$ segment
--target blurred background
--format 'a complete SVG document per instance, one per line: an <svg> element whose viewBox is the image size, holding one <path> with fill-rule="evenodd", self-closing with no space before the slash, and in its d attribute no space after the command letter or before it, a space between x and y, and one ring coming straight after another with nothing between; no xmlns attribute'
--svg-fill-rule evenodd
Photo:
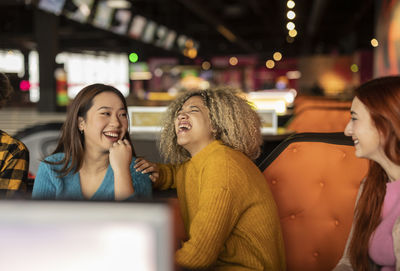
<svg viewBox="0 0 400 271"><path fill-rule="evenodd" d="M296 103L304 96L324 97L335 101L350 101L354 87L374 77L399 73L400 59L400 0L212 0L0 0L0 71L8 75L15 89L14 97L0 113L0 128L12 134L16 134L30 125L57 121L62 122L68 104L85 85L99 82L115 86L124 94L137 117L131 116L131 127L142 126L156 127L165 106L181 91L225 85L242 89L258 110L273 110L279 118L276 124L273 116L265 114L267 133L276 134L276 127L287 127L287 121L295 115Z"/></svg>

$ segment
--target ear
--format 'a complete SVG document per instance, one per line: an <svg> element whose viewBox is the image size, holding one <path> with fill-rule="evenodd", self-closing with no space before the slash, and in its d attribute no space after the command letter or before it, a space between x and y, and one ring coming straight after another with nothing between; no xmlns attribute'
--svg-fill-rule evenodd
<svg viewBox="0 0 400 271"><path fill-rule="evenodd" d="M85 121L83 117L78 117L78 128L81 132L85 129L84 128Z"/></svg>

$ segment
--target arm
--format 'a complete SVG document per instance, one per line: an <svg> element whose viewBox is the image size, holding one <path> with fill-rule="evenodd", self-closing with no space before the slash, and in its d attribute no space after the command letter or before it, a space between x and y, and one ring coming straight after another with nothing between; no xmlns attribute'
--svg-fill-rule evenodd
<svg viewBox="0 0 400 271"><path fill-rule="evenodd" d="M351 271L353 270L348 253L349 247L352 237L354 229L354 220L348 237L342 257L339 261L335 268L331 271ZM356 200L355 205L356 206L361 195L363 190L363 186L365 181L365 178L361 183L359 189Z"/></svg>
<svg viewBox="0 0 400 271"><path fill-rule="evenodd" d="M230 186L239 183L235 180L242 180L247 177L241 175L232 166L231 168L227 160L220 157L213 157L208 160L203 168L199 170L201 174L198 179L200 191L198 201L198 209L193 218L190 224L190 229L188 235L190 238L176 254L176 260L179 265L189 268L205 268L210 266L215 263L226 241L229 237L240 216L238 197L234 195ZM188 202L194 199L187 198Z"/></svg>
<svg viewBox="0 0 400 271"><path fill-rule="evenodd" d="M46 162L41 162L34 182L33 190L32 195L32 199L56 199L56 189L51 179L55 177L52 170L51 171L50 165L45 163Z"/></svg>
<svg viewBox="0 0 400 271"><path fill-rule="evenodd" d="M149 174L144 174L141 172L137 172L134 167L136 158L133 158L133 160L130 166L130 171L132 179L132 183L135 191L133 195L132 195L127 199L144 198L151 198L152 194L152 186Z"/></svg>
<svg viewBox="0 0 400 271"><path fill-rule="evenodd" d="M215 263L220 252L225 242L229 236L238 218L238 214L234 207L234 200L229 190L222 188L214 190L206 190L201 193L199 205L199 209L191 224L189 234L190 238L176 254L176 260L179 265L189 268L205 268L210 266Z"/></svg>
<svg viewBox="0 0 400 271"><path fill-rule="evenodd" d="M165 164L153 163L146 160L142 158L137 158L135 162L134 168L139 172L146 173L150 173L150 178L153 183L153 187L163 190L170 188L176 188L175 177L179 166L169 165L171 164Z"/></svg>
<svg viewBox="0 0 400 271"><path fill-rule="evenodd" d="M400 271L400 217L398 217L394 225L392 233L393 234L393 238L394 252L396 260L396 271Z"/></svg>
<svg viewBox="0 0 400 271"><path fill-rule="evenodd" d="M6 197L11 197L15 192L21 188L21 183L26 181L29 167L29 153L27 149L21 149L13 154L9 153L8 157L5 157L3 166L0 172L0 183L6 184L7 193L6 191Z"/></svg>
<svg viewBox="0 0 400 271"><path fill-rule="evenodd" d="M132 159L132 150L128 140L124 139L125 140L117 140L119 141L112 144L114 145L110 148L109 161L114 173L114 198L117 200L121 200L126 199L132 195L135 192L130 171L130 166Z"/></svg>

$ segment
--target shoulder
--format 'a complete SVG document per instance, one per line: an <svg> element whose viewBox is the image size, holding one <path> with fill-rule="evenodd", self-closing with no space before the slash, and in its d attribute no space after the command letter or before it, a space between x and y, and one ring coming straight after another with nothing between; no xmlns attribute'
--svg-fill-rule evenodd
<svg viewBox="0 0 400 271"><path fill-rule="evenodd" d="M53 154L49 156L47 156L44 160L48 162L58 162L62 160L63 159L64 159L65 154L63 153L57 153Z"/></svg>
<svg viewBox="0 0 400 271"><path fill-rule="evenodd" d="M11 136L5 132L0 130L0 140L1 150L6 150L12 154L13 155L23 152L28 153L28 150L26 146L19 140Z"/></svg>
<svg viewBox="0 0 400 271"><path fill-rule="evenodd" d="M243 153L225 145L222 144L213 149L204 161L204 165L209 166L222 166L237 167L237 166L241 167L252 163L252 161L244 154Z"/></svg>

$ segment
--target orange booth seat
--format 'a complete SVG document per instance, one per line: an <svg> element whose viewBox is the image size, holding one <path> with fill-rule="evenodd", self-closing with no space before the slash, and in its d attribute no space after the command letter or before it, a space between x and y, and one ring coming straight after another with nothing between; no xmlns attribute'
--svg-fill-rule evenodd
<svg viewBox="0 0 400 271"><path fill-rule="evenodd" d="M351 227L356 196L360 183L366 174L368 167L368 160L355 158L353 141L342 133L304 133L294 135L285 140L276 148L258 165L269 184L277 205L284 238L288 271L325 271L330 270L336 265L342 254Z"/></svg>
<svg viewBox="0 0 400 271"><path fill-rule="evenodd" d="M341 107L319 106L315 106L313 107L304 107L301 111L296 113L293 118L288 125L287 129L294 131L298 133L311 132L321 133L334 132L343 132L347 124L351 117L350 111L350 107Z"/></svg>
<svg viewBox="0 0 400 271"><path fill-rule="evenodd" d="M298 96L294 101L294 113L297 113L308 107L346 107L350 108L352 102L350 101L346 101L335 99L325 97L315 96Z"/></svg>

